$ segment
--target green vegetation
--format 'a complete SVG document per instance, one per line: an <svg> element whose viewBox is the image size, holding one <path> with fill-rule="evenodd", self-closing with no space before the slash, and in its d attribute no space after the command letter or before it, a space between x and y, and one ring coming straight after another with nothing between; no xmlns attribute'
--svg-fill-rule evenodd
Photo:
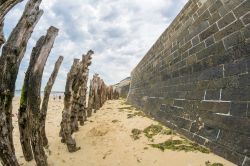
<svg viewBox="0 0 250 166"><path fill-rule="evenodd" d="M162 125L152 125L154 124L151 125L143 130L144 133L146 137L150 138L150 139L154 137L156 135L161 134L166 135L170 135L174 132L170 129L164 129Z"/></svg>
<svg viewBox="0 0 250 166"><path fill-rule="evenodd" d="M163 127L159 125L151 125L149 126L143 130L144 133L146 137L151 138L152 138L156 135L160 133L163 129Z"/></svg>
<svg viewBox="0 0 250 166"><path fill-rule="evenodd" d="M135 140L138 140L140 137L140 133L141 135L142 131L138 129L134 129L131 131L132 133L131 137Z"/></svg>
<svg viewBox="0 0 250 166"><path fill-rule="evenodd" d="M136 116L147 117L147 116L144 112L140 111L135 112L133 115Z"/></svg>
<svg viewBox="0 0 250 166"><path fill-rule="evenodd" d="M136 116L144 117L148 117L145 113L141 111L137 111L137 112L132 113L134 114L129 114L127 115L128 119L131 118L135 117Z"/></svg>
<svg viewBox="0 0 250 166"><path fill-rule="evenodd" d="M124 107L120 107L119 110L131 110L135 107L131 106L128 106Z"/></svg>
<svg viewBox="0 0 250 166"><path fill-rule="evenodd" d="M20 102L21 107L27 107L27 94L26 81L24 81L24 84L22 88Z"/></svg>
<svg viewBox="0 0 250 166"><path fill-rule="evenodd" d="M206 147L201 146L196 143L191 142L187 140L168 140L162 143L156 144L150 144L153 148L157 148L163 151L166 149L172 150L175 151L183 151L187 152L194 151L199 151L203 153L210 153L209 149L205 148Z"/></svg>
<svg viewBox="0 0 250 166"><path fill-rule="evenodd" d="M205 166L225 166L223 164L219 163L212 163L209 161L208 160L205 164L207 165Z"/></svg>

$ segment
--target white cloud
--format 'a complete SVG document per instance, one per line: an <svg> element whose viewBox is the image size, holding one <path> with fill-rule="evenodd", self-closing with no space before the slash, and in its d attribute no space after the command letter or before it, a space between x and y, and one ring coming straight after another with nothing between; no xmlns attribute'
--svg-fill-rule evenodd
<svg viewBox="0 0 250 166"><path fill-rule="evenodd" d="M64 61L59 73L58 78L53 89L63 91L66 81L66 77L74 58L81 58L82 54L87 52L89 49L93 49L95 52L90 72L92 77L92 73L99 73L107 84L113 84L130 75L131 70L136 66L160 35L167 27L184 5L187 0L130 0L126 1L122 0L76 0L72 1L64 0L43 0L41 7L45 12L35 29L32 37L29 42L29 47L20 68L20 73L17 82L17 89L21 89L24 74L29 62L29 56L32 48L39 37L46 33L47 28L51 25L58 27L60 30L59 34L47 63L44 74L43 87L53 69L54 64L59 55L64 55ZM20 4L7 15L6 20L5 32L8 35L20 16L27 0Z"/></svg>

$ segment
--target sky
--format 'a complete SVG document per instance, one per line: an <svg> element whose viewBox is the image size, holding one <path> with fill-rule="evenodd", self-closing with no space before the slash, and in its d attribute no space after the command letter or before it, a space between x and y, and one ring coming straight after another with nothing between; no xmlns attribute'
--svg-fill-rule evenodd
<svg viewBox="0 0 250 166"><path fill-rule="evenodd" d="M42 89L43 89L53 69L55 63L60 54L64 57L64 61L59 71L58 76L53 88L54 91L64 91L67 74L73 62L74 57L80 59L88 50L92 49L95 53L92 60L92 64L90 68L90 79L94 73L98 73L108 86L116 83L129 76L132 71L163 32L170 24L184 6L187 0L72 0L43 0L40 8L44 10L44 14L37 25L28 43L28 47L24 58L21 64L16 84L16 90L21 89L25 73L28 67L31 51L40 36L46 34L47 29L51 26L59 27L59 33L49 57L43 74L43 78ZM6 37L8 37L11 31L15 26L21 16L27 0L25 0L16 6L6 15L4 31Z"/></svg>

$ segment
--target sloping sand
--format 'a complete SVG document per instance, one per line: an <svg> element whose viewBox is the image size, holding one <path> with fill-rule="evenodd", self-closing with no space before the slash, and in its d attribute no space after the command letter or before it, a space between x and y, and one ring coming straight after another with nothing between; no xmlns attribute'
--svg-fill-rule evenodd
<svg viewBox="0 0 250 166"><path fill-rule="evenodd" d="M135 166L139 165L146 166L205 166L206 161L221 163L225 166L232 166L233 164L213 154L204 154L200 152L179 152L167 150L163 151L153 148L147 144L153 143L149 139L142 134L138 140L131 139L131 130L135 128L142 130L152 124L158 124L157 122L146 117L136 116L128 119L128 115L136 111L128 105L124 105L122 100L114 101L108 101L101 110L100 110L90 118L88 120L84 126L80 127L80 131L74 135L77 145L81 147L80 151L73 153L68 152L65 145L61 143L58 134L60 129L61 113L63 109L63 100L50 100L46 128L49 141L49 149L47 150L49 165L54 166ZM17 156L20 164L24 166L34 166L35 162L33 161L29 163L26 162L23 157L19 141L19 135L16 112L17 112L19 105L19 99L15 98L13 105L15 115L13 120L14 124L14 138ZM164 141L170 137L169 135L159 135L154 137L154 143L159 143Z"/></svg>

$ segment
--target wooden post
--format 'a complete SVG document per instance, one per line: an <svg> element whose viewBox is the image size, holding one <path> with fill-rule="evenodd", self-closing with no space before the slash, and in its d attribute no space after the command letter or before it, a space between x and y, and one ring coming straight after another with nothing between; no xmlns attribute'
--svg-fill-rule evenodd
<svg viewBox="0 0 250 166"><path fill-rule="evenodd" d="M41 132L42 139L43 143L43 146L47 146L48 144L48 140L46 136L45 127L46 118L48 105L50 94L55 81L60 67L62 63L64 57L60 56L55 64L54 69L50 77L44 90L44 96L41 109L41 120L42 120L40 128Z"/></svg>
<svg viewBox="0 0 250 166"><path fill-rule="evenodd" d="M107 87L104 82L98 75L99 74L95 74L94 76L93 74L93 79L91 80L90 81L89 97L88 104L88 116L91 116L92 112L93 109L95 112L101 108L107 100L108 99L110 99L111 91L112 90L111 87Z"/></svg>
<svg viewBox="0 0 250 166"><path fill-rule="evenodd" d="M54 27L50 27L47 32L47 36L42 36L37 43L35 48L33 49L32 53L36 55L36 61L34 66L30 71L29 81L28 88L28 97L27 108L30 116L29 117L30 124L31 143L34 156L37 166L47 166L47 157L44 151L43 144L41 137L41 132L40 128L42 124L41 123L41 112L40 108L41 100L40 94L41 90L41 85L43 70L50 52L53 46L55 39L58 34L58 29Z"/></svg>
<svg viewBox="0 0 250 166"><path fill-rule="evenodd" d="M92 116L93 106L94 97L93 88L93 82L94 81L90 80L89 91L88 102L87 106L88 104L87 111L87 116L90 117Z"/></svg>
<svg viewBox="0 0 250 166"><path fill-rule="evenodd" d="M15 88L15 84L20 64L26 51L27 43L35 27L43 12L38 8L42 0L30 0L27 4L21 18L16 26L13 30L4 46L3 45L2 54L0 58L0 110L0 156L1 162L5 165L10 165L14 166L18 165L18 163L15 156L15 152L13 144L12 132L13 128L12 123L12 100L14 96Z"/></svg>
<svg viewBox="0 0 250 166"><path fill-rule="evenodd" d="M18 120L20 136L20 141L22 148L25 160L27 161L31 161L33 159L33 155L31 146L30 137L29 118L29 114L27 109L27 105L28 91L29 80L31 69L33 69L37 58L37 54L36 54L33 52L32 52L30 60L29 66L26 72L22 90L21 95L20 102L20 106L18 114Z"/></svg>
<svg viewBox="0 0 250 166"><path fill-rule="evenodd" d="M22 1L23 0L4 0L0 1L0 49L1 47L5 42L5 39L3 31L4 23L4 16L18 3Z"/></svg>
<svg viewBox="0 0 250 166"><path fill-rule="evenodd" d="M72 123L73 128L73 132L77 130L75 129L78 129L78 121L80 121L80 124L83 125L86 117L86 101L87 85L89 69L88 69L91 64L92 56L95 53L91 50L85 55L83 55L82 60L79 64L78 72L76 78L75 83L73 86L73 103L71 108L72 114L71 119L73 119Z"/></svg>
<svg viewBox="0 0 250 166"><path fill-rule="evenodd" d="M74 80L72 79L77 72L77 66L79 62L79 59L75 59L73 64L67 76L67 79L65 89L64 105L64 109L62 115L61 127L60 134L61 138L62 136L61 142L66 144L69 152L74 152L79 150L80 148L81 147L76 147L76 143L74 139L72 138L71 119L70 120L71 113L71 109L72 89L72 85Z"/></svg>

